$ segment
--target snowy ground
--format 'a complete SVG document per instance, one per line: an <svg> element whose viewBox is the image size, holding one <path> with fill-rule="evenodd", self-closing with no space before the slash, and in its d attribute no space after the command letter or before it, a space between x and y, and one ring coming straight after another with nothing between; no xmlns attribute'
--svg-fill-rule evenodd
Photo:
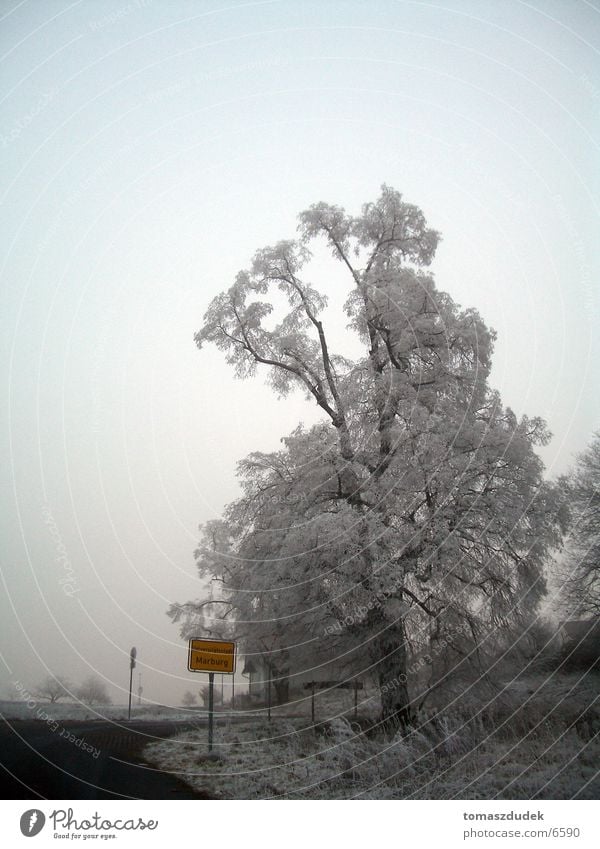
<svg viewBox="0 0 600 849"><path fill-rule="evenodd" d="M531 799L568 798L597 799L600 791L600 747L599 678L589 675L583 680L577 676L532 680L482 710L464 707L434 718L424 717L422 725L407 736L386 740L375 732L360 730L368 725L339 716L313 726L306 718L257 718L250 724L223 723L216 731L214 752L207 754L206 730L192 731L145 748L146 760L182 778L196 788L220 798L256 799L275 798L404 798Z"/></svg>

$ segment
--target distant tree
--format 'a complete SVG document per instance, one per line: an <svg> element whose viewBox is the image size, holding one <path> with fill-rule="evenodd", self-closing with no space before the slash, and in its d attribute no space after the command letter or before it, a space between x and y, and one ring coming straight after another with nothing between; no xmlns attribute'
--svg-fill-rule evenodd
<svg viewBox="0 0 600 849"><path fill-rule="evenodd" d="M575 467L571 473L567 492L572 515L572 524L566 548L566 555L559 573L562 585L560 594L567 614L573 616L600 615L600 430L594 434L590 445L578 457Z"/></svg>
<svg viewBox="0 0 600 849"><path fill-rule="evenodd" d="M49 675L36 687L33 694L39 698L47 700L51 703L55 703L64 698L68 698L72 696L72 684L66 677L62 676Z"/></svg>
<svg viewBox="0 0 600 849"><path fill-rule="evenodd" d="M186 707L191 707L197 703L197 697L193 693L188 690L184 694L182 698L182 705Z"/></svg>
<svg viewBox="0 0 600 849"><path fill-rule="evenodd" d="M77 696L83 703L88 705L101 704L105 705L111 703L106 686L103 681L96 676L92 675L87 677L77 690Z"/></svg>
<svg viewBox="0 0 600 849"><path fill-rule="evenodd" d="M204 685L200 690L200 695L204 706L207 707L209 706L209 685ZM221 696L219 687L213 687L213 702L215 706L221 702Z"/></svg>
<svg viewBox="0 0 600 849"><path fill-rule="evenodd" d="M363 646L362 661L379 680L384 722L412 722L408 678L411 647L432 652L452 639L452 650L485 666L485 646L535 608L545 591L544 564L549 552L560 543L564 525L559 488L546 481L534 446L547 443L549 434L541 418L517 418L488 384L495 335L474 309L459 307L423 268L431 263L439 238L418 208L403 201L399 193L384 185L380 197L354 217L341 208L320 202L300 215L300 237L258 251L249 269L239 272L233 285L213 299L195 338L199 347L215 343L240 378L249 377L262 367L279 397L300 389L322 410L323 421L311 429L297 428L275 453L254 452L239 465L243 496L226 509L224 519L205 524L197 554L199 575L220 587L219 597L172 605L169 613L186 637L202 632L242 634L245 650L265 655L276 680L285 676L287 648L301 646L313 653L332 624L344 622L344 638ZM348 274L344 312L328 308L326 286L342 287L338 276L325 280L320 291L306 280L310 243L318 238Z"/></svg>

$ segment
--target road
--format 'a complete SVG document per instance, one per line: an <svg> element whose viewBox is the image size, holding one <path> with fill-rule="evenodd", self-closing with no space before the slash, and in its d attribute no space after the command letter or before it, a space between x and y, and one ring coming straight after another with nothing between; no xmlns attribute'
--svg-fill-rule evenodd
<svg viewBox="0 0 600 849"><path fill-rule="evenodd" d="M111 722L106 720L81 722L67 721L51 724L47 722L27 720L7 720L0 717L0 792L3 799L196 799L211 797L196 793L176 777L159 771L143 761L142 748L149 743L203 725L203 721Z"/></svg>

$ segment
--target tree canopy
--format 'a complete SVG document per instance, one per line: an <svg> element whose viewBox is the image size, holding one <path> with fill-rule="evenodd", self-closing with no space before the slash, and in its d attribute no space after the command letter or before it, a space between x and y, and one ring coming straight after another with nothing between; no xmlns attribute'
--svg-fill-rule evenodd
<svg viewBox="0 0 600 849"><path fill-rule="evenodd" d="M495 629L506 628L535 607L545 590L543 563L549 551L560 544L565 518L558 489L543 479L543 466L534 449L550 438L540 418L517 418L488 384L494 337L476 310L458 306L425 269L432 261L440 235L428 227L422 212L385 185L379 198L354 217L341 208L320 202L299 215L299 237L257 251L249 269L239 273L232 287L212 300L195 340L200 349L209 341L221 349L239 377L247 378L263 366L274 389L283 398L298 387L323 410L323 421L311 428L298 427L275 453L255 452L238 464L243 495L226 509L223 519L205 524L196 556L200 575L218 582L216 598L173 605L169 613L187 635L201 628L216 634L241 634L250 650L268 652L277 670L287 674L293 653L314 664L324 632L337 634L337 656L349 657L360 646L361 665L380 681L383 718L410 719L406 651L434 643L446 633L460 634L451 647L466 662L476 658ZM321 240L348 272L344 315L332 315L327 302L327 280L320 289L307 281L313 240ZM352 360L333 349L328 326L344 324L362 347L364 354Z"/></svg>
<svg viewBox="0 0 600 849"><path fill-rule="evenodd" d="M77 690L77 696L85 705L109 705L111 702L106 685L97 675L90 675L85 679Z"/></svg>
<svg viewBox="0 0 600 849"><path fill-rule="evenodd" d="M73 686L67 677L60 675L47 675L35 689L34 695L42 699L46 699L53 704L57 702L61 699L72 697L72 692Z"/></svg>

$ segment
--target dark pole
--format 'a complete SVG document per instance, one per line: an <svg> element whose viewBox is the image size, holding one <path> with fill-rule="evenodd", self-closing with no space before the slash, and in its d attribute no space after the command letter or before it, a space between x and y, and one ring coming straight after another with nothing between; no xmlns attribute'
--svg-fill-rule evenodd
<svg viewBox="0 0 600 849"><path fill-rule="evenodd" d="M314 726L315 720L315 684L314 679L311 683L311 721Z"/></svg>
<svg viewBox="0 0 600 849"><path fill-rule="evenodd" d="M211 752L213 747L213 720L214 698L214 673L209 673L209 706L208 729L208 751Z"/></svg>
<svg viewBox="0 0 600 849"><path fill-rule="evenodd" d="M355 678L354 685L354 716L355 720L357 718L358 700L358 682Z"/></svg>
<svg viewBox="0 0 600 849"><path fill-rule="evenodd" d="M232 713L235 709L235 678L233 674L232 676L232 690L231 703L231 707Z"/></svg>
<svg viewBox="0 0 600 849"><path fill-rule="evenodd" d="M130 664L130 673L129 690L128 713L128 719L131 720L131 712L132 690L132 683L133 669L133 665Z"/></svg>
<svg viewBox="0 0 600 849"><path fill-rule="evenodd" d="M271 721L271 665L269 662L268 669L268 721Z"/></svg>
<svg viewBox="0 0 600 849"><path fill-rule="evenodd" d="M130 676L129 685L128 708L128 719L131 720L131 712L132 690L132 683L133 669L135 668L136 664L137 649L133 646L130 653Z"/></svg>

